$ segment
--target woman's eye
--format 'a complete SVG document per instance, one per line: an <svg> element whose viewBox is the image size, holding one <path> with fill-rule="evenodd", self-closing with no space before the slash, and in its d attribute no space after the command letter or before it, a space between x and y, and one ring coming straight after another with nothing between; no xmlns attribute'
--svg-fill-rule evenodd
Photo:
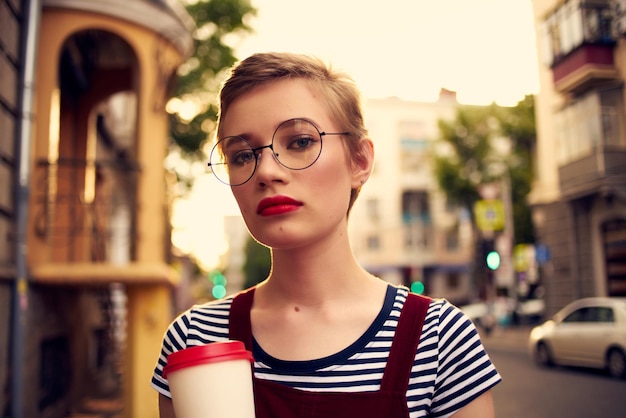
<svg viewBox="0 0 626 418"><path fill-rule="evenodd" d="M306 135L301 135L293 137L290 141L287 149L292 150L304 150L312 146L316 141L314 137Z"/></svg>
<svg viewBox="0 0 626 418"><path fill-rule="evenodd" d="M228 160L229 164L238 165L244 165L250 163L255 158L254 153L252 150L247 150L245 151L240 151L230 156Z"/></svg>

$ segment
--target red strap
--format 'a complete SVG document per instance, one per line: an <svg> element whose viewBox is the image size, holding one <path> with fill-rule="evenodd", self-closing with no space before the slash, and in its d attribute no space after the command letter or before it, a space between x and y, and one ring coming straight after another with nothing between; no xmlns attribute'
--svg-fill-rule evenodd
<svg viewBox="0 0 626 418"><path fill-rule="evenodd" d="M229 317L229 339L241 341L245 344L247 350L252 352L252 335L250 314L253 302L255 287L252 287L241 292L234 297L230 310Z"/></svg>
<svg viewBox="0 0 626 418"><path fill-rule="evenodd" d="M430 305L431 299L427 297L409 293L400 315L398 323L387 363L381 385L381 390L396 390L402 392L407 392L409 381L426 314Z"/></svg>

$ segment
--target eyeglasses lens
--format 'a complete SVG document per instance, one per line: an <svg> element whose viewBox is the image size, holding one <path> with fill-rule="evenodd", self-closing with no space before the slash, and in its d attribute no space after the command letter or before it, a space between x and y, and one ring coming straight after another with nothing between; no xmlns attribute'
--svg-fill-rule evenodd
<svg viewBox="0 0 626 418"><path fill-rule="evenodd" d="M321 152L322 144L320 132L311 122L301 119L294 119L283 122L274 133L271 146L276 160L285 167L294 170L301 170L309 167L317 160ZM256 168L260 154L265 147L253 148L249 142L241 137L235 136L222 138L212 149L210 157L210 165L216 177L224 183L235 186L243 184L251 178Z"/></svg>

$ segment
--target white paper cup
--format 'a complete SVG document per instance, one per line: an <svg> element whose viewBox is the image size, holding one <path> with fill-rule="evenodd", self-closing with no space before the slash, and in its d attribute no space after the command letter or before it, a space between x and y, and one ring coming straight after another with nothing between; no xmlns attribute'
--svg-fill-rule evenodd
<svg viewBox="0 0 626 418"><path fill-rule="evenodd" d="M163 377L168 380L175 413L177 418L255 418L251 363L253 359L252 354L246 350L243 342L228 340L184 349L169 355L167 364L163 371Z"/></svg>

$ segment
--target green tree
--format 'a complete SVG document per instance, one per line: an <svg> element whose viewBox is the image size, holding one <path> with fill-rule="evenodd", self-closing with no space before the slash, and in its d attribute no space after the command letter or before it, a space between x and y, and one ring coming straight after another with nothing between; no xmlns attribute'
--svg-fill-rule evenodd
<svg viewBox="0 0 626 418"><path fill-rule="evenodd" d="M434 173L438 184L448 200L470 210L474 224L473 206L480 199L479 186L498 181L505 175L509 177L511 186L514 224L517 242L534 243L534 233L529 208L526 201L530 189L533 176L532 154L535 142L534 96L527 96L514 107L501 107L494 104L486 107L468 106L459 108L454 121L439 121L440 139L434 161Z"/></svg>
<svg viewBox="0 0 626 418"><path fill-rule="evenodd" d="M535 234L530 207L526 201L531 189L534 172L533 158L536 139L534 96L528 95L514 107L504 109L499 118L501 131L504 136L512 139L512 152L508 166L511 185L514 226L516 243L535 243Z"/></svg>
<svg viewBox="0 0 626 418"><path fill-rule="evenodd" d="M469 210L474 228L477 233L474 205L480 198L479 186L508 179L513 210L513 220L515 235L515 243L534 243L534 233L530 210L526 201L531 185L533 175L532 152L535 143L534 100L532 96L528 96L516 106L508 108L500 107L494 104L486 107L459 107L454 121L439 121L440 138L434 159L434 173L439 186L448 200ZM481 292L487 291L489 274L483 259L487 242L483 240L480 234L476 233L473 269L473 277L475 288Z"/></svg>
<svg viewBox="0 0 626 418"><path fill-rule="evenodd" d="M434 174L440 188L445 194L448 200L453 203L471 210L476 202L480 199L479 186L494 181L493 167L499 162L494 159L493 147L491 142L495 134L494 127L497 122L495 105L488 107L467 106L458 108L455 120L451 121L439 120L440 140L436 149L437 153L434 157Z"/></svg>
<svg viewBox="0 0 626 418"><path fill-rule="evenodd" d="M245 248L246 260L243 267L244 275L244 287L247 288L256 284L264 280L268 277L271 269L271 253L269 249L259 243L251 237L249 237Z"/></svg>
<svg viewBox="0 0 626 418"><path fill-rule="evenodd" d="M187 11L195 21L196 28L193 34L194 48L192 55L179 69L172 98L169 103L172 148L170 154L176 156L168 167L177 177L178 182L189 186L193 183L194 170L189 167L195 162L206 159L202 147L214 129L217 116L217 93L227 71L237 60L233 48L227 41L242 37L251 32L251 28L246 21L257 13L248 0L184 0Z"/></svg>

